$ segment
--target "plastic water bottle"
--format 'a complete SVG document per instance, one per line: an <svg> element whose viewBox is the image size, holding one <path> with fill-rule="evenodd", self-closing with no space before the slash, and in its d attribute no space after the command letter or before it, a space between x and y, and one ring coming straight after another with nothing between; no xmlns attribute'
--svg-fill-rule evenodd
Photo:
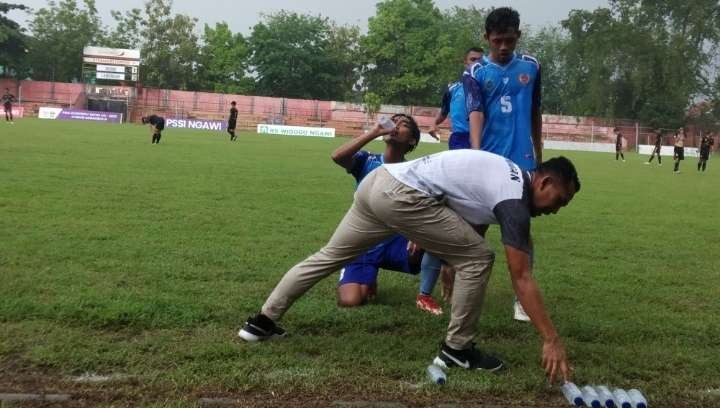
<svg viewBox="0 0 720 408"><path fill-rule="evenodd" d="M647 402L645 398L639 390L635 389L631 389L628 391L628 395L630 398L632 403L635 408L647 408Z"/></svg>
<svg viewBox="0 0 720 408"><path fill-rule="evenodd" d="M587 385L582 388L583 397L585 404L593 408L602 408L602 404L601 404L599 395L592 386Z"/></svg>
<svg viewBox="0 0 720 408"><path fill-rule="evenodd" d="M571 382L566 382L561 388L563 394L569 403L575 406L580 407L584 405L583 397L581 392L575 384Z"/></svg>
<svg viewBox="0 0 720 408"><path fill-rule="evenodd" d="M432 382L440 385L444 385L447 381L447 377L443 370L438 366L434 364L430 364L427 368L427 373L429 377Z"/></svg>
<svg viewBox="0 0 720 408"><path fill-rule="evenodd" d="M613 395L607 386L600 385L602 386L596 386L595 388L599 394L600 400L607 408L615 408L616 404Z"/></svg>
<svg viewBox="0 0 720 408"><path fill-rule="evenodd" d="M621 389L615 389L613 392L614 397L617 404L620 408L632 408L632 403L630 398L628 394L625 390Z"/></svg>
<svg viewBox="0 0 720 408"><path fill-rule="evenodd" d="M384 115L379 118L378 123L384 128L388 130L395 129L396 125L389 116Z"/></svg>

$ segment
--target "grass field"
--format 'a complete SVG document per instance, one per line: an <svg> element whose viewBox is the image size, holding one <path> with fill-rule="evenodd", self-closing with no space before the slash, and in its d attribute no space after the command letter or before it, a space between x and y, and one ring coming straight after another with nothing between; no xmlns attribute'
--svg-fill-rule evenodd
<svg viewBox="0 0 720 408"><path fill-rule="evenodd" d="M381 273L378 300L366 307L349 310L335 307L335 275L320 283L295 305L282 321L291 336L284 341L248 345L235 338L240 324L260 306L285 270L324 244L352 200L353 179L328 158L332 150L347 139L300 138L244 134L233 144L221 133L166 129L161 145L152 145L145 126L23 120L11 126L0 122L0 392L69 392L78 406L192 407L205 397L226 397L246 406L328 405L335 401L397 401L414 407L447 403L565 406L557 388L548 388L539 364L541 343L532 326L511 321L512 290L501 250L499 254L480 324L479 346L502 356L510 367L500 375L451 371L446 387L429 385L424 372L445 332L448 316L434 317L415 309L416 277L390 272ZM670 158L662 167L642 165L645 158L629 153L627 163L616 162L611 154L567 152L578 168L583 189L559 215L533 220L537 276L551 314L575 366L576 382L642 389L653 407L720 406L720 220L720 163L712 159L705 175L695 172L695 158L684 161L679 175L673 175ZM77 383L70 378L87 372L119 376L106 383ZM441 150L442 145L423 145L411 157ZM489 239L495 249L500 249L497 228L491 228Z"/></svg>

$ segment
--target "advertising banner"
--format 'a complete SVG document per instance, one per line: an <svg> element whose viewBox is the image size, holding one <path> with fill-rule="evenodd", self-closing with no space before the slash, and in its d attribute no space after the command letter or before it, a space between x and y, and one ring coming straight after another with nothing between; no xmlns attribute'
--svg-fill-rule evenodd
<svg viewBox="0 0 720 408"><path fill-rule="evenodd" d="M38 118L44 119L65 120L74 120L91 121L115 123L121 123L123 114L119 113L111 112L91 111L72 109L55 108L41 107L39 110Z"/></svg>
<svg viewBox="0 0 720 408"><path fill-rule="evenodd" d="M97 65L96 67L96 71L101 72L109 72L116 73L125 74L125 67L123 66L111 65Z"/></svg>
<svg viewBox="0 0 720 408"><path fill-rule="evenodd" d="M119 81L125 80L126 76L125 73L100 72L96 72L96 79L100 79L121 80Z"/></svg>
<svg viewBox="0 0 720 408"><path fill-rule="evenodd" d="M102 47L88 46L83 49L83 61L89 63L107 65L138 66L140 65L140 50L124 49L110 48Z"/></svg>
<svg viewBox="0 0 720 408"><path fill-rule="evenodd" d="M639 145L638 153L642 155L650 155L654 150L654 145ZM699 157L699 149L694 147L684 147L684 156L691 157ZM660 154L663 156L674 156L674 146L661 146L661 150Z"/></svg>
<svg viewBox="0 0 720 408"><path fill-rule="evenodd" d="M166 120L166 127L169 128L194 129L198 130L219 131L223 131L225 128L225 122L217 120L195 119L188 119L170 118Z"/></svg>
<svg viewBox="0 0 720 408"><path fill-rule="evenodd" d="M335 137L335 128L321 128L309 127L289 126L265 124L257 124L257 133L262 134L289 135L287 136L304 136L329 137Z"/></svg>
<svg viewBox="0 0 720 408"><path fill-rule="evenodd" d="M22 118L24 113L24 108L21 106L14 106L11 108L11 112L14 118Z"/></svg>

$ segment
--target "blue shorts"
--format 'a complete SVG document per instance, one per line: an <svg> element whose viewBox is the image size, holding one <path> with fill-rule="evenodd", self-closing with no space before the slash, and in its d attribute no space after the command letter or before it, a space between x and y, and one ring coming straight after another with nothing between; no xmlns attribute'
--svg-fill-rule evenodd
<svg viewBox="0 0 720 408"><path fill-rule="evenodd" d="M379 268L413 274L419 273L419 265L411 266L408 261L408 249L407 251L408 240L400 235L396 235L379 244L364 254L355 259L341 270L338 286L350 283L355 283L369 285L376 284Z"/></svg>
<svg viewBox="0 0 720 408"><path fill-rule="evenodd" d="M471 145L469 137L469 132L454 132L450 134L449 143L449 150L466 149L470 149Z"/></svg>

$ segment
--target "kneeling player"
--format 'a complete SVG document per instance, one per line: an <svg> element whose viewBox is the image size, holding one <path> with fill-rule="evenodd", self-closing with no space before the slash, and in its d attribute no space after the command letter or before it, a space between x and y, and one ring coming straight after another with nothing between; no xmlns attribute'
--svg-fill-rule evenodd
<svg viewBox="0 0 720 408"><path fill-rule="evenodd" d="M151 129L152 135L152 140L151 144L160 144L161 134L162 130L164 130L165 122L165 118L155 115L151 115L146 117L142 117L142 124L149 124Z"/></svg>
<svg viewBox="0 0 720 408"><path fill-rule="evenodd" d="M363 305L375 296L377 289L377 278L380 268L395 271L412 274L419 274L423 250L413 250L413 245L404 237L397 235L378 245L345 266L341 271L337 290L338 306L351 307Z"/></svg>
<svg viewBox="0 0 720 408"><path fill-rule="evenodd" d="M413 118L402 114L398 114L391 117L396 126L392 129L385 129L378 125L369 132L357 137L341 146L333 152L332 159L354 177L358 185L364 177L383 164L405 162L405 155L415 148L420 138L420 131ZM377 276L380 268L412 274L419 274L422 251L418 250L403 237L396 235L379 244L344 267L341 271L337 292L339 306L351 307L362 305L375 295L377 288ZM386 147L384 153L371 153L362 149L366 144L382 135ZM442 310L437 307L439 314Z"/></svg>

